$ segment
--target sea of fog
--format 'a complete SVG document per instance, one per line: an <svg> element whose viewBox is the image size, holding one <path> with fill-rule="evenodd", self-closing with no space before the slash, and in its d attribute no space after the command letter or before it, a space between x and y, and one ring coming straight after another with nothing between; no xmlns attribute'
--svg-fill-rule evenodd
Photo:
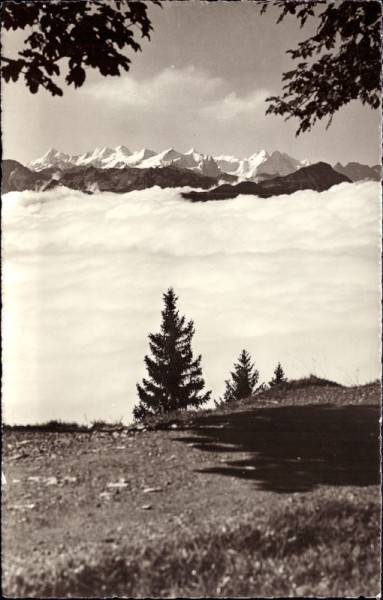
<svg viewBox="0 0 383 600"><path fill-rule="evenodd" d="M3 198L3 415L6 422L26 423L58 418L82 422L97 419L132 421L131 411L137 400L135 384L146 374L143 359L148 350L148 333L159 330L162 294L172 285L178 296L180 313L195 321L194 353L201 354L205 381L216 399L224 392L224 382L243 347L250 352L263 381L269 381L279 360L290 379L313 374L349 385L371 381L380 375L380 184L365 182L356 184L342 184L322 193L307 191L266 199L243 195L233 200L192 204L182 200L179 190L156 188L119 195L108 193L85 194L67 189L50 192L7 193Z"/></svg>

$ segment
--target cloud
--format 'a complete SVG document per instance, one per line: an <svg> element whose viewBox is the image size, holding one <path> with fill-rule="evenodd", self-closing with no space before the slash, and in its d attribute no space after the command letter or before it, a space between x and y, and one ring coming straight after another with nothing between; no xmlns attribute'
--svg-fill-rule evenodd
<svg viewBox="0 0 383 600"><path fill-rule="evenodd" d="M176 68L172 67L165 69L150 79L138 80L130 76L123 76L117 80L88 85L87 92L94 99L133 109L136 113L165 114L174 117L174 111L180 111L185 115L193 114L195 118L222 121L234 119L241 115L247 116L252 114L260 108L269 92L265 90L255 90L241 96L230 90L227 82L219 77L214 77L207 71L190 66L183 68Z"/></svg>
<svg viewBox="0 0 383 600"><path fill-rule="evenodd" d="M226 121L240 117L249 117L253 120L259 115L263 116L264 105L266 98L271 94L266 90L256 90L242 97L238 96L235 92L231 92L221 99L221 98L213 102L201 109L202 114L207 117L215 119L219 121Z"/></svg>
<svg viewBox="0 0 383 600"><path fill-rule="evenodd" d="M349 384L366 381L379 376L380 268L379 185L373 182L342 184L320 194L309 190L265 200L245 195L231 201L191 204L182 200L177 190L155 188L123 195L100 193L92 196L65 189L47 193L29 192L7 194L3 198L3 404L6 421L28 422L53 418L82 419L131 417L131 410L137 400L135 385L145 374L143 359L148 350L148 333L159 329L162 294L172 284L179 296L179 311L195 321L194 352L202 354L205 380L215 397L223 393L225 379L243 347L251 353L263 380L268 380L279 360L290 378L313 372Z"/></svg>
<svg viewBox="0 0 383 600"><path fill-rule="evenodd" d="M88 85L87 93L97 99L104 100L116 104L133 107L138 110L157 110L161 108L166 108L170 105L185 101L192 106L199 106L216 98L225 85L221 78L212 76L207 72L192 66L177 68L172 67L164 69L152 78L138 80L131 76L126 75L114 80Z"/></svg>

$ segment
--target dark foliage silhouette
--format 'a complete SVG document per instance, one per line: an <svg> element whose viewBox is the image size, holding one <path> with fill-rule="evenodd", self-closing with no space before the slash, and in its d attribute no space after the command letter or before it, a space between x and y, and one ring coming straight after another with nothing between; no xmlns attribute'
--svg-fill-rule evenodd
<svg viewBox="0 0 383 600"><path fill-rule="evenodd" d="M222 401L225 403L246 398L250 396L254 391L259 378L259 374L251 360L250 354L244 349L241 353L238 359L238 362L234 364L234 370L231 374L231 379L225 381L226 386Z"/></svg>
<svg viewBox="0 0 383 600"><path fill-rule="evenodd" d="M137 386L140 403L134 407L133 413L134 419L141 419L151 414L159 414L190 407L199 407L210 399L211 392L203 392L205 383L202 377L201 355L194 360L191 343L195 331L193 321L186 322L184 316L180 317L176 304L178 299L174 291L171 287L163 296L165 307L162 313L161 333L149 334L149 345L153 357L145 356L145 363L150 377Z"/></svg>
<svg viewBox="0 0 383 600"><path fill-rule="evenodd" d="M270 380L269 385L272 387L283 383L287 383L288 380L280 363L278 363L278 364L274 371L274 377Z"/></svg>
<svg viewBox="0 0 383 600"><path fill-rule="evenodd" d="M335 112L352 100L357 99L375 109L380 106L381 76L381 3L374 0L345 0L340 2L306 1L294 1L276 0L272 2L263 2L261 13L271 4L281 9L278 24L288 15L294 15L299 21L301 27L316 16L320 21L315 34L299 44L297 48L286 51L298 62L296 68L283 74L282 79L284 83L282 95L266 98L270 104L265 114L283 115L288 119L295 116L299 121L298 134L311 129L317 120L328 117L328 127Z"/></svg>
<svg viewBox="0 0 383 600"><path fill-rule="evenodd" d="M123 53L127 49L136 52L142 49L137 39L138 36L150 39L151 23L147 13L148 4L141 1L115 0L109 3L102 0L69 0L57 2L25 1L20 2L5 0L1 6L2 27L6 30L31 30L24 42L23 49L17 53L17 57L2 56L2 76L6 82L24 77L26 85L32 93L36 93L40 86L52 94L62 96L63 92L53 77L60 75L62 60L67 66L66 84L81 87L85 81L87 68L97 69L103 77L120 75L120 70L129 71L131 59ZM151 0L151 4L161 5L158 0Z"/></svg>

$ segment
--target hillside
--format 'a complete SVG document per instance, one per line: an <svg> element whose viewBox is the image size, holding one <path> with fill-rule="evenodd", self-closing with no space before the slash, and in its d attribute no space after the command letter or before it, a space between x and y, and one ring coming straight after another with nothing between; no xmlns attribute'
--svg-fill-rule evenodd
<svg viewBox="0 0 383 600"><path fill-rule="evenodd" d="M264 150L260 150L245 158L240 158L233 156L223 156L215 157L199 152L193 148L185 153L170 148L158 153L146 148L132 152L125 146L120 145L116 148L100 147L80 155L70 155L59 151L53 148L41 157L28 163L27 167L35 171L40 171L48 167L54 167L64 170L76 167L93 166L100 169L135 167L144 169L171 166L199 173L219 180L231 177L233 181L240 179L258 180L258 172L261 178L269 176L286 175L293 172L297 169L308 164L307 160L300 161L283 152L275 151L270 155Z"/></svg>
<svg viewBox="0 0 383 600"><path fill-rule="evenodd" d="M350 180L355 182L365 180L371 180L380 181L381 177L381 165L376 165L372 167L355 162L350 162L344 166L338 162L334 167L335 170L342 174L346 175Z"/></svg>
<svg viewBox="0 0 383 600"><path fill-rule="evenodd" d="M51 180L51 173L41 172L40 173L34 172L27 168L17 161L11 160L5 160L2 162L1 183L1 193L4 194L13 191L38 190L42 188L47 182Z"/></svg>
<svg viewBox="0 0 383 600"><path fill-rule="evenodd" d="M249 181L243 182L233 185L224 184L206 192L189 192L181 194L184 198L194 201L223 200L234 198L241 194L254 195L265 198L283 194L290 194L300 190L309 189L320 192L328 189L337 184L351 181L348 177L339 173L326 163L320 162L300 169L288 175L280 177L268 178L258 183Z"/></svg>
<svg viewBox="0 0 383 600"><path fill-rule="evenodd" d="M158 186L162 188L183 187L195 187L205 189L216 185L216 180L189 170L182 170L172 166L142 169L133 167L117 168L99 168L92 166L73 166L61 170L57 167L50 167L34 172L15 161L4 160L3 166L2 193L13 191L36 190L47 191L62 186L81 191L91 193L95 191L102 191L122 193Z"/></svg>
<svg viewBox="0 0 383 600"><path fill-rule="evenodd" d="M179 596L326 596L374 596L379 590L379 413L380 388L378 384L347 388L312 379L269 390L226 409L175 414L147 425L60 432L32 429L5 429L3 434L5 485L3 496L3 588L5 595L14 597Z"/></svg>

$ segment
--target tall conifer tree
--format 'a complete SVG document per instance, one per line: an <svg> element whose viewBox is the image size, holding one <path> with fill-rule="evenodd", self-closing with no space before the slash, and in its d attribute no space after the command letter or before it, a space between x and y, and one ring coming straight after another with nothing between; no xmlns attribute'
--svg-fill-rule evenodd
<svg viewBox="0 0 383 600"><path fill-rule="evenodd" d="M254 391L259 379L259 372L252 363L250 354L245 350L243 350L240 355L238 361L234 366L234 370L231 374L231 380L225 381L226 387L223 398L223 402L229 402L249 397Z"/></svg>
<svg viewBox="0 0 383 600"><path fill-rule="evenodd" d="M280 363L280 361L274 371L274 376L270 382L268 383L271 387L282 383L286 383L288 380Z"/></svg>
<svg viewBox="0 0 383 600"><path fill-rule="evenodd" d="M140 403L134 407L133 415L136 420L141 419L150 414L159 414L178 409L185 409L189 407L199 407L210 399L211 391L202 393L205 383L202 377L201 355L194 359L191 344L192 338L195 332L193 320L186 323L185 316L180 317L176 305L178 299L171 287L163 296L165 306L162 313L161 333L149 334L149 346L153 357L145 356L145 362L149 377L143 379L142 384L136 384Z"/></svg>

